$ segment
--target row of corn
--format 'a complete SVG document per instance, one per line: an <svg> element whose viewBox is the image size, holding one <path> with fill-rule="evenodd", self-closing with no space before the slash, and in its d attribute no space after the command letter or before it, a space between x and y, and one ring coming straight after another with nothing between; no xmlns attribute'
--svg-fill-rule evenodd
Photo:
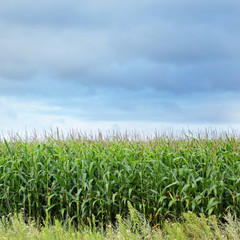
<svg viewBox="0 0 240 240"><path fill-rule="evenodd" d="M94 215L97 221L104 223L114 221L117 213L124 217L128 214L127 201L131 202L135 209L143 213L153 226L167 218L181 216L183 212L189 211L209 215L213 214L220 218L228 212L235 213L240 217L240 140L236 137L229 137L223 138L197 138L191 137L174 139L174 138L161 137L147 141L122 139L114 140L90 140L78 138L66 139L47 138L43 140L26 141L18 139L10 140L1 140L0 145L0 215L7 215L11 212L23 212L28 216L33 218L50 220L56 218L62 220L68 218L76 222L87 222L88 218Z"/></svg>

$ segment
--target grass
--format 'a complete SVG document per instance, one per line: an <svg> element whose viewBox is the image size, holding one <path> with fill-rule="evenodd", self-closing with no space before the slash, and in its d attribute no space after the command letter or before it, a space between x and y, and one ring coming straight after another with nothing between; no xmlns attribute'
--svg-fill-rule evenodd
<svg viewBox="0 0 240 240"><path fill-rule="evenodd" d="M179 218L186 212L190 211L198 215L203 214L209 217L214 215L221 220L225 214L230 213L240 217L240 163L240 140L237 136L225 134L217 136L200 136L185 135L176 137L156 134L153 138L149 138L135 135L115 135L104 137L100 132L97 138L81 134L71 135L67 138L63 138L58 132L56 136L46 136L42 139L32 138L22 139L16 135L7 139L3 138L0 143L0 216L6 216L10 213L23 212L24 216L36 220L39 224L44 221L53 223L54 219L61 222L67 219L77 226L81 224L89 224L88 219L94 215L98 224L102 224L106 227L111 222L116 222L118 215L124 220L130 212L126 203L130 202L136 210L142 213L151 226L162 225L165 220Z"/></svg>
<svg viewBox="0 0 240 240"><path fill-rule="evenodd" d="M152 228L144 217L129 204L129 209L130 213L127 219L122 219L118 214L116 225L109 224L106 229L100 227L96 227L94 220L92 220L90 225L82 225L77 229L67 221L62 223L57 220L52 224L40 227L36 227L36 223L28 220L27 223L22 214L16 214L7 218L2 218L0 221L0 239L17 240L42 240L69 240L78 240L87 240L122 239L126 240L143 239L173 240L204 239L218 239L227 240L232 239L236 240L240 239L240 221L229 214L225 218L225 222L224 224L218 221L214 216L207 218L204 216L198 217L193 213L189 212L183 214L181 221L165 221L162 228L156 227Z"/></svg>

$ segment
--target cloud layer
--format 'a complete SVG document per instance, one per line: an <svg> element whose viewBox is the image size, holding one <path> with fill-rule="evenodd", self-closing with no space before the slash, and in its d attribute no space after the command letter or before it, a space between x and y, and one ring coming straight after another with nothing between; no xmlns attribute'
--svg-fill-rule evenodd
<svg viewBox="0 0 240 240"><path fill-rule="evenodd" d="M107 0L101 1L63 1L42 1L36 2L25 0L20 3L15 0L0 2L0 103L2 119L17 119L25 114L31 116L32 122L39 116L56 119L63 123L65 119L73 118L82 121L112 121L138 121L160 123L167 122L173 124L235 124L240 122L240 116L238 108L240 87L240 51L239 47L240 35L239 25L240 5L239 1L233 0L204 1L197 2L186 0L114 1ZM20 102L26 104L26 108L18 107ZM21 121L25 122L27 118L23 117ZM47 120L45 126L51 126Z"/></svg>

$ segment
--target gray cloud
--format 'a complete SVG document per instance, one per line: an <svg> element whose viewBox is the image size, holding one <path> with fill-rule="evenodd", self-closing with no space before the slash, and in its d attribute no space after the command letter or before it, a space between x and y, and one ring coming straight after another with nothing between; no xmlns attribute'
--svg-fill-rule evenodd
<svg viewBox="0 0 240 240"><path fill-rule="evenodd" d="M194 23L209 23L214 22L218 24L223 22L228 23L239 18L235 18L239 13L239 1L235 0L220 0L222 1L212 0L211 2L204 0L198 2L190 0L171 0L167 1L151 0L147 1L143 0L139 1L134 0L132 1L123 0L111 1L107 0L97 1L99 0L91 1L83 0L80 2L76 0L67 1L57 0L48 1L44 0L36 2L29 0L25 0L20 3L17 0L1 1L0 18L1 21L26 25L40 25L65 27L84 26L91 27L89 26L97 27L101 26L105 28L109 26L131 25L131 23L144 22L154 19L160 20L164 22L187 22L188 25L190 19Z"/></svg>
<svg viewBox="0 0 240 240"><path fill-rule="evenodd" d="M240 89L240 51L239 47L240 35L239 27L240 2L236 0L216 0L210 1L175 0L163 1L155 0L143 1L111 0L96 1L45 1L34 2L29 0L20 1L0 1L0 96L11 97L28 101L37 100L47 105L60 107L53 113L62 115L66 114L87 120L140 120L186 122L227 122L239 118L234 114L237 110L233 102L238 102ZM41 114L47 114L48 110L41 110ZM6 113L14 118L14 114Z"/></svg>

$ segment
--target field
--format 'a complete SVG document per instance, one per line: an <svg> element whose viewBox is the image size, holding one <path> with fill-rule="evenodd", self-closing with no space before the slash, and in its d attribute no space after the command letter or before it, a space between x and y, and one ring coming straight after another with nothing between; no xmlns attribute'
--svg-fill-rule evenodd
<svg viewBox="0 0 240 240"><path fill-rule="evenodd" d="M230 213L240 217L240 186L239 182L240 166L240 140L237 136L224 134L217 136L206 135L197 137L186 135L176 137L163 135L157 135L151 138L125 134L112 136L103 138L101 133L96 137L80 134L66 137L47 135L41 139L35 137L23 139L16 135L11 138L1 140L0 145L0 216L7 216L11 213L21 213L25 217L33 220L40 224L57 220L61 222L67 219L75 226L82 224L89 224L93 219L97 226L105 228L111 223L115 223L118 217L125 219L129 214L129 203L138 212L142 213L149 225L154 228L162 227L165 221L170 219L174 221L190 210L198 216L203 213L206 217L216 216L218 220L223 220L224 215Z"/></svg>

